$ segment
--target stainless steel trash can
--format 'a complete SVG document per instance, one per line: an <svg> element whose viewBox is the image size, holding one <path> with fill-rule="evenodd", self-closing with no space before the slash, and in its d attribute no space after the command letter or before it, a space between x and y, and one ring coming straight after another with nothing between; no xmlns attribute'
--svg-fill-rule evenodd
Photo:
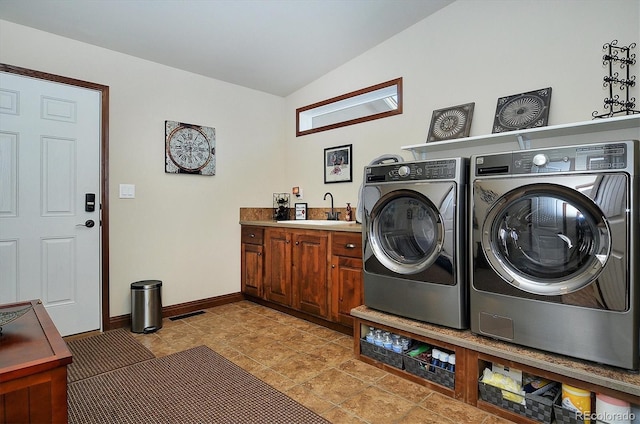
<svg viewBox="0 0 640 424"><path fill-rule="evenodd" d="M154 332L162 328L162 310L161 291L162 281L156 280L146 280L131 283L131 331L135 333L149 333Z"/></svg>

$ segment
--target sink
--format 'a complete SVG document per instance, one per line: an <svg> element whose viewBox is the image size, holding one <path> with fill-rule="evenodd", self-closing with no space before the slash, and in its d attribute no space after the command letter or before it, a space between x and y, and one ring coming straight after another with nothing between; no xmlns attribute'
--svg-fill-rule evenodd
<svg viewBox="0 0 640 424"><path fill-rule="evenodd" d="M334 220L287 220L285 221L277 221L277 223L282 224L298 224L311 225L324 226L343 225L356 224L352 221Z"/></svg>

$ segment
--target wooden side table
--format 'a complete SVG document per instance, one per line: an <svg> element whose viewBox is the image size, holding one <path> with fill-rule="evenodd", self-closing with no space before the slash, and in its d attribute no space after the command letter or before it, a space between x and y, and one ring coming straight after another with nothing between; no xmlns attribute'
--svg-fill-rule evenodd
<svg viewBox="0 0 640 424"><path fill-rule="evenodd" d="M72 355L40 301L34 300L29 302L23 302L5 305L0 305L0 310L9 311L21 309L30 304L34 307L22 317L4 326L0 338L0 424L9 423L67 423L67 365L72 362Z"/></svg>

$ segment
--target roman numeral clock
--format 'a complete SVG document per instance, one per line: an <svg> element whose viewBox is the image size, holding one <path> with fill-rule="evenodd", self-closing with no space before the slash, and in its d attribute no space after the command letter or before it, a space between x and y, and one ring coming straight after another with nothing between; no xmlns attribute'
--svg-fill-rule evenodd
<svg viewBox="0 0 640 424"><path fill-rule="evenodd" d="M165 121L165 173L178 173L204 175L215 175L215 128L208 127L171 121Z"/></svg>

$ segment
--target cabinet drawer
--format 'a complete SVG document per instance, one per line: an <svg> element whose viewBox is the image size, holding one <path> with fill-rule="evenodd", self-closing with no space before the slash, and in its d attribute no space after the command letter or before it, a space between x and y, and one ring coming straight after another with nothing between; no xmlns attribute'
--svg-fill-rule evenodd
<svg viewBox="0 0 640 424"><path fill-rule="evenodd" d="M362 257L362 236L360 233L338 232L333 232L332 237L331 254L333 255L360 258Z"/></svg>
<svg viewBox="0 0 640 424"><path fill-rule="evenodd" d="M259 227L249 227L243 226L241 229L241 241L242 243L263 245L264 236L264 229Z"/></svg>

